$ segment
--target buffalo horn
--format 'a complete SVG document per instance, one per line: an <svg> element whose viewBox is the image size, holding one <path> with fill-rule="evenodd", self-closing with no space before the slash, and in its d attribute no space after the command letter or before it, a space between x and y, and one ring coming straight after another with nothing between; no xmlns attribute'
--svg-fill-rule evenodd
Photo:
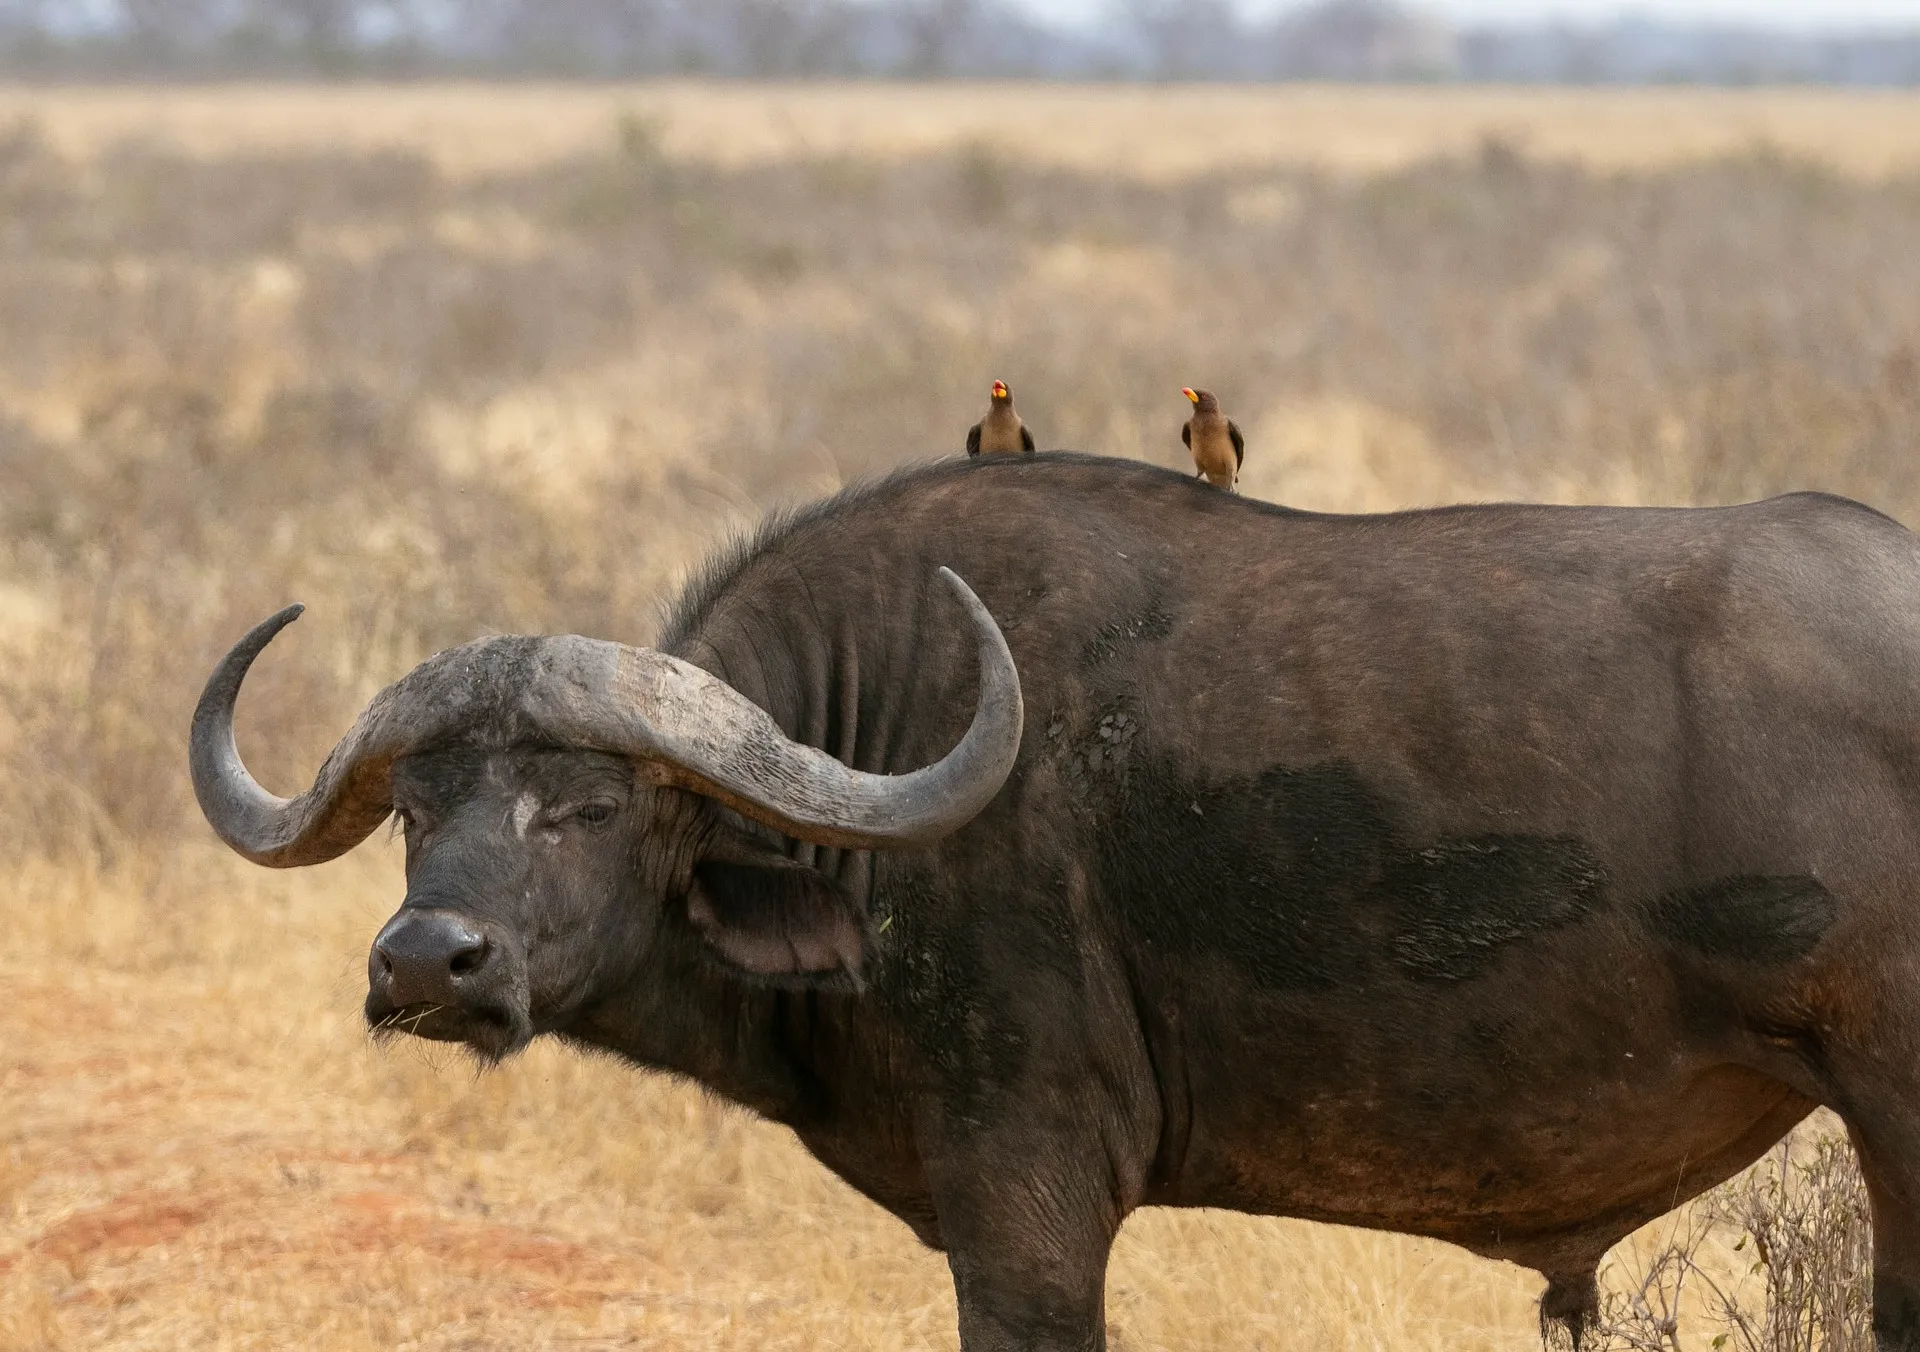
<svg viewBox="0 0 1920 1352"><path fill-rule="evenodd" d="M248 666L302 608L291 606L253 628L214 669L194 715L190 759L196 796L220 838L252 861L279 868L318 863L343 853L368 835L391 811L391 765L408 752L458 736L466 725L507 702L525 733L632 758L655 781L700 793L799 840L847 849L872 849L931 842L960 828L991 802L1013 767L1022 735L1023 709L1017 671L1000 630L985 606L957 575L940 568L974 625L980 687L971 725L957 746L933 765L899 776L863 773L785 736L765 711L715 676L668 654L575 636L484 639L438 654L378 694L327 759L311 787L294 799L280 799L257 784L239 757L233 734L233 708Z"/></svg>

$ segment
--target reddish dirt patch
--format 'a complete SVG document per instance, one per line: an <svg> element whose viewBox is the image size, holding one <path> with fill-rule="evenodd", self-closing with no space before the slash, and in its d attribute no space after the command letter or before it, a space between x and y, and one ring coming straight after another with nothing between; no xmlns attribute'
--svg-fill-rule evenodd
<svg viewBox="0 0 1920 1352"><path fill-rule="evenodd" d="M49 1229L32 1245L37 1251L66 1263L108 1249L141 1249L170 1242L206 1220L212 1212L208 1204L178 1194L141 1191L124 1195L103 1206L76 1213Z"/></svg>
<svg viewBox="0 0 1920 1352"><path fill-rule="evenodd" d="M389 1200L386 1194L359 1194L340 1202L344 1215L337 1230L343 1247L365 1251L377 1251L405 1247L417 1248L440 1260L483 1274L508 1266L526 1273L570 1280L590 1279L611 1272L612 1265L575 1242L505 1225L439 1217L395 1214L406 1199Z"/></svg>
<svg viewBox="0 0 1920 1352"><path fill-rule="evenodd" d="M284 1148L273 1151L272 1157L275 1163L284 1165L305 1164L325 1164L380 1168L386 1168L410 1163L406 1155L389 1151L339 1149Z"/></svg>
<svg viewBox="0 0 1920 1352"><path fill-rule="evenodd" d="M340 1196L335 1204L341 1210L369 1217L389 1218L402 1209L418 1209L420 1205L418 1201L397 1193L381 1191L367 1191Z"/></svg>
<svg viewBox="0 0 1920 1352"><path fill-rule="evenodd" d="M476 1278L511 1281L523 1303L544 1307L593 1304L641 1284L631 1261L622 1262L572 1241L509 1225L421 1213L422 1201L392 1192L374 1191L344 1195L336 1200L336 1243L339 1249L381 1253L410 1248L430 1256L442 1270L460 1270Z"/></svg>

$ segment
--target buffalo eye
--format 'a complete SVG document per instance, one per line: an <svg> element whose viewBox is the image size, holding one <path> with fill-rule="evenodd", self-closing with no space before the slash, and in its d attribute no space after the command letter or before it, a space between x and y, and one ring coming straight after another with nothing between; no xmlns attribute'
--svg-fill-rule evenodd
<svg viewBox="0 0 1920 1352"><path fill-rule="evenodd" d="M604 800L596 800L584 804L574 811L573 817L588 826L601 826L612 820L617 809L614 804Z"/></svg>

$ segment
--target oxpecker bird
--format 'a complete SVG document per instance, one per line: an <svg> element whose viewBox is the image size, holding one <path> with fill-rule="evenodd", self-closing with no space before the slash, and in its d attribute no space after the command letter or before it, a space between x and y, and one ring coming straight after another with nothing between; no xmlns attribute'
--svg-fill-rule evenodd
<svg viewBox="0 0 1920 1352"><path fill-rule="evenodd" d="M1035 451L1035 440L1015 410L1010 389L1003 381L995 380L991 386L991 404L987 415L968 431L966 446L968 455L976 456L984 452L990 454L1031 453Z"/></svg>
<svg viewBox="0 0 1920 1352"><path fill-rule="evenodd" d="M1183 388L1182 392L1194 406L1194 412L1182 429L1181 438L1193 456L1199 476L1218 488L1235 491L1240 467L1244 457L1244 441L1238 426L1222 413L1215 395L1208 391Z"/></svg>

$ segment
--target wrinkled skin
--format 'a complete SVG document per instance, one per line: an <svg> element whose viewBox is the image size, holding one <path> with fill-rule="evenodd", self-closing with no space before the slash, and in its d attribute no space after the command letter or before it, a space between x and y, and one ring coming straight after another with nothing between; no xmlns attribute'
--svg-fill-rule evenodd
<svg viewBox="0 0 1920 1352"><path fill-rule="evenodd" d="M370 1020L502 1056L543 1032L689 1077L792 1128L819 1159L949 1255L967 1350L1102 1348L1104 1264L1119 1222L1139 1205L1215 1205L1431 1235L1544 1273L1543 1323L1575 1340L1593 1314L1596 1262L1631 1229L1743 1168L1818 1103L1840 1112L1860 1149L1875 1212L1875 1324L1882 1349L1920 1349L1920 552L1904 529L1851 503L1809 496L1693 513L1493 506L1360 519L1286 513L1141 466L1053 454L929 467L852 494L774 530L692 588L660 646L731 682L793 736L865 771L900 773L939 758L965 727L975 687L968 639L925 581L940 563L962 573L1002 624L1030 710L1019 762L994 803L946 840L909 849L851 853L795 844L601 754L525 744L480 710L465 740L404 758L392 776L407 835L408 897L382 939L456 939L437 1002L373 961Z"/></svg>
<svg viewBox="0 0 1920 1352"><path fill-rule="evenodd" d="M645 796L628 761L601 754L521 747L490 754L464 746L401 760L392 775L395 806L406 836L409 909L456 914L494 950L464 986L460 1002L406 1023L405 1030L422 1036L466 1042L484 1057L497 1058L521 1049L534 1035L563 1027L587 993L635 969L646 949L667 883L635 866L659 858L637 839L634 799ZM375 954L366 1017L377 1026L387 1026L398 1011Z"/></svg>

